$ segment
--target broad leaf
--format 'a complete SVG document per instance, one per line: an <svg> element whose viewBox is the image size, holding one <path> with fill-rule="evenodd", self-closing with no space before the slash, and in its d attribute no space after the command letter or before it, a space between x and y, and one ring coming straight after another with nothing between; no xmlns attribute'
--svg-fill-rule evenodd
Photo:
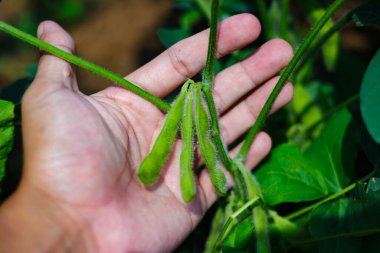
<svg viewBox="0 0 380 253"><path fill-rule="evenodd" d="M13 144L14 128L13 122L14 116L14 107L13 103L4 100L0 100L0 183L3 178L5 173L5 168L7 157L9 153L12 149Z"/></svg>
<svg viewBox="0 0 380 253"><path fill-rule="evenodd" d="M304 157L300 151L295 146L288 144L283 144L273 150L269 161L260 168L256 174L256 176L261 185L265 202L270 205L275 205L284 202L296 202L314 200L322 197L329 193L325 183L322 174L316 169L310 166L309 162Z"/></svg>
<svg viewBox="0 0 380 253"><path fill-rule="evenodd" d="M251 217L247 218L249 219L246 219L235 226L234 226L225 239L223 243L223 247L228 247L236 249L241 249L245 246L252 234L254 230L254 225L253 225Z"/></svg>
<svg viewBox="0 0 380 253"><path fill-rule="evenodd" d="M365 124L370 134L374 139L378 143L380 143L380 122L379 118L380 112L380 103L379 99L380 95L380 50L378 50L376 54L371 61L367 69L363 79L360 93L360 97L361 111L363 118Z"/></svg>
<svg viewBox="0 0 380 253"><path fill-rule="evenodd" d="M321 172L322 176L326 182L327 187L330 193L334 193L339 191L345 187L351 180L353 173L357 152L357 135L355 130L355 126L352 121L352 116L345 108L336 114L328 123L321 133L321 134L309 147L305 152L305 158L310 162L312 167L317 169Z"/></svg>
<svg viewBox="0 0 380 253"><path fill-rule="evenodd" d="M380 190L367 189L365 192L365 185L361 183L357 183L357 187L348 197L327 203L317 208L310 213L310 222L309 229L312 236L319 241L321 252L337 253L344 252L356 253L363 252L360 248L362 237L380 232L380 221L378 211L380 208Z"/></svg>
<svg viewBox="0 0 380 253"><path fill-rule="evenodd" d="M261 186L266 203L270 205L274 205L285 202L297 202L314 200L339 191L345 187L351 180L356 156L356 134L352 132L354 129L352 122L352 115L345 109L339 112L330 120L322 131L320 135L309 147L303 155L296 147L288 144L284 144L279 146L273 150L270 159L256 173L257 178Z"/></svg>
<svg viewBox="0 0 380 253"><path fill-rule="evenodd" d="M348 253L359 253L360 247L360 240L356 238L352 237L342 236L347 234L348 228L346 222L346 213L350 204L350 201L346 199L326 204L314 210L311 214L311 218L309 228L311 235L322 242L319 243L320 253L339 253L343 252ZM338 236L338 238L334 237Z"/></svg>

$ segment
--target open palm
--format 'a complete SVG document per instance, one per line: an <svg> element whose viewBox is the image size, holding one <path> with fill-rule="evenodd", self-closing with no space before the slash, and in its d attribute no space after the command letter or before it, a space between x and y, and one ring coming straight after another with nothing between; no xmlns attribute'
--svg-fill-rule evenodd
<svg viewBox="0 0 380 253"><path fill-rule="evenodd" d="M21 189L32 188L45 196L67 214L67 218L82 226L88 236L92 248L100 252L169 252L179 245L198 223L208 209L217 198L206 171L202 172L198 179L197 197L189 204L184 203L181 198L179 183L179 150L182 143L178 140L158 182L150 187L143 186L136 177L136 172L141 162L148 153L163 123L165 115L153 105L134 94L117 86L113 86L91 96L84 95L78 89L74 71L69 64L51 55L44 55L41 59L36 79L23 98L23 127L25 158L25 170ZM243 61L223 71L216 76L214 94L217 107L221 116L220 123L224 140L229 145L251 126L277 80L275 76L289 61L292 55L292 48L285 42L277 39L268 42ZM165 97L177 88L185 81L199 72L204 65L207 48L208 31L206 30L177 44L126 78L158 97ZM247 45L256 39L260 32L260 26L256 18L248 14L241 14L228 19L220 24L218 43L218 57L228 54ZM65 31L53 22L44 22L39 29L40 39L71 52L74 46L71 38ZM246 165L251 169L269 152L271 145L270 138L264 133L260 133L253 144ZM276 110L286 104L292 97L292 87L288 83L283 89L272 110Z"/></svg>

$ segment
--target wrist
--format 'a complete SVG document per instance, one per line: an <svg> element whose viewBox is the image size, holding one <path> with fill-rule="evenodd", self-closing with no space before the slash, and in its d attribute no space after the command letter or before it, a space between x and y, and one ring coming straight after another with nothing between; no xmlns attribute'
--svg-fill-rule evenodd
<svg viewBox="0 0 380 253"><path fill-rule="evenodd" d="M0 252L73 252L93 252L93 249L89 250L90 242L87 231L84 225L74 220L58 205L51 200L49 196L31 187L26 189L21 186L0 208Z"/></svg>

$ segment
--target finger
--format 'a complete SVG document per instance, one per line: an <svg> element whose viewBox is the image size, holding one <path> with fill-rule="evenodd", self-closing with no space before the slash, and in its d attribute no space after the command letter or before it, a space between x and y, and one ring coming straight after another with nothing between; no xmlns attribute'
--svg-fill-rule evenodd
<svg viewBox="0 0 380 253"><path fill-rule="evenodd" d="M264 44L251 55L242 61L226 69L218 74L215 79L215 85L213 93L218 111L222 113L239 100L243 96L251 91L267 80L275 75L288 64L293 56L293 50L290 44L283 40L279 39L274 39Z"/></svg>
<svg viewBox="0 0 380 253"><path fill-rule="evenodd" d="M209 28L187 39L180 41L147 64L125 78L138 85L149 92L159 97L164 97L170 93L189 78L198 73L205 65L208 44ZM241 14L228 18L219 24L217 52L216 55L219 58L245 46L254 41L260 33L260 24L255 16L248 14Z"/></svg>
<svg viewBox="0 0 380 253"><path fill-rule="evenodd" d="M245 99L223 116L220 120L220 126L223 140L229 145L249 129L251 128L264 105L276 84L279 78L280 77L275 77L270 80ZM290 82L287 82L276 99L271 109L270 114L276 111L288 103L289 103L293 95L293 88Z"/></svg>
<svg viewBox="0 0 380 253"><path fill-rule="evenodd" d="M251 169L264 159L269 152L271 148L272 143L269 135L263 132L260 132L255 139L249 151L247 160L245 164L247 168ZM203 200L206 211L219 197L215 191L211 181L210 176L207 170L201 172L199 179L199 186L204 195ZM240 145L230 152L232 157L236 156L237 153L241 145ZM233 183L230 174L227 172L229 187L232 187Z"/></svg>
<svg viewBox="0 0 380 253"><path fill-rule="evenodd" d="M47 53L43 53L39 63L38 69L35 80L31 86L39 86L41 91L49 91L64 88L77 91L78 89L74 71L70 64L63 60ZM70 35L57 24L51 21L46 21L41 23L37 33L39 38L44 41L69 53L73 53L75 48L73 40Z"/></svg>

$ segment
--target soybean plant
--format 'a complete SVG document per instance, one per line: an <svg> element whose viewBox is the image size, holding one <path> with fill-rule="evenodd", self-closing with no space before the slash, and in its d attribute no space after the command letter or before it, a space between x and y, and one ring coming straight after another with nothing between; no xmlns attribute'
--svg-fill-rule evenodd
<svg viewBox="0 0 380 253"><path fill-rule="evenodd" d="M119 84L154 104L163 111L168 111L167 117L151 151L142 162L138 171L138 176L142 183L150 185L156 182L170 153L181 124L182 140L182 150L180 158L180 186L184 202L190 202L196 194L196 185L192 168L195 163L194 156L197 142L202 157L210 175L211 180L218 194L225 195L227 191L226 176L222 169L222 164L231 174L234 181L236 193L239 205L232 210L233 214L227 218L222 230L214 244L212 251L219 251L221 243L230 230L238 216L249 211L255 228L257 253L270 253L268 234L267 208L263 199L260 187L254 176L245 168L244 163L253 141L260 130L275 100L285 83L297 68L297 66L323 26L336 10L343 4L345 0L335 0L322 17L313 27L306 37L288 66L282 73L280 79L266 102L255 123L249 132L236 158L231 159L221 137L215 105L212 94L214 76L213 69L215 57L219 0L212 0L211 9L211 26L207 59L202 82L196 83L189 79L183 86L179 95L172 106L121 77L92 63L59 49L17 29L5 23L0 21L0 29L28 43L78 66ZM289 217L302 215L312 209L308 207ZM196 136L192 127L195 122Z"/></svg>

